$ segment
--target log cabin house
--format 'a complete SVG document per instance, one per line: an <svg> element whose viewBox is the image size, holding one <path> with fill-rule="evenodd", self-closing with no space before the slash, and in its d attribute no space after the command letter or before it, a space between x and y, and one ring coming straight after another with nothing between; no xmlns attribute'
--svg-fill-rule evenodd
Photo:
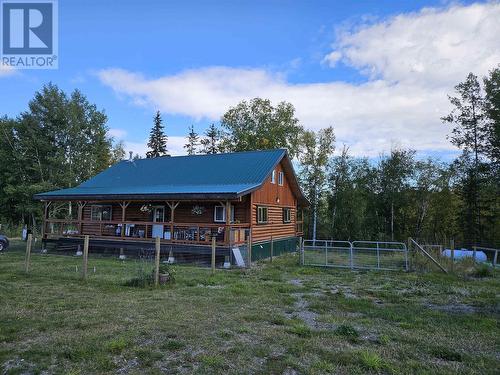
<svg viewBox="0 0 500 375"><path fill-rule="evenodd" d="M124 160L76 187L37 194L34 198L45 203L42 231L43 246L50 244L57 246L81 243L83 235L90 235L90 245L125 250L129 252L135 249L153 247L156 236L161 238L161 253L206 254L210 252L211 237L216 236L217 254L235 261L234 249L246 253L247 244L252 243L252 261L269 256L269 248L272 237L274 254L295 250L297 238L302 235L302 217L300 208L308 204L299 186L291 160L284 149L219 154L170 157L166 156L150 159Z"/></svg>

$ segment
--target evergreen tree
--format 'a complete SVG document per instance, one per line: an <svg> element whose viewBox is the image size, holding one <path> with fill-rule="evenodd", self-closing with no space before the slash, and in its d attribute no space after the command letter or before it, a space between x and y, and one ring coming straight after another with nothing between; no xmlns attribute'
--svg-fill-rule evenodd
<svg viewBox="0 0 500 375"><path fill-rule="evenodd" d="M192 124L189 129L189 132L187 138L187 142L184 146L184 147L187 151L188 155L192 155L196 154L197 148L199 144L199 135L195 132L194 127Z"/></svg>
<svg viewBox="0 0 500 375"><path fill-rule="evenodd" d="M458 96L449 98L451 103L454 107L450 114L442 118L443 122L453 124L451 142L463 151L463 158L456 166L468 169L463 172L463 185L467 189L462 189L463 198L466 202L464 206L466 210L462 216L471 222L466 225L469 241L480 244L482 235L482 228L480 194L482 176L481 173L483 158L488 153L488 140L489 136L485 113L485 101L478 78L470 72L465 81L454 87Z"/></svg>
<svg viewBox="0 0 500 375"><path fill-rule="evenodd" d="M216 128L215 124L212 123L206 131L205 136L200 142L203 147L201 153L208 154L215 154L219 152L220 148L220 131Z"/></svg>
<svg viewBox="0 0 500 375"><path fill-rule="evenodd" d="M487 144L486 151L487 155L494 164L497 176L500 180L500 100L500 66L490 72L488 76L484 78L485 100L485 108L487 116L487 138L486 140Z"/></svg>
<svg viewBox="0 0 500 375"><path fill-rule="evenodd" d="M146 158L153 158L167 155L167 137L164 132L164 127L162 124L162 120L161 115L159 111L157 111L154 118L154 124L151 130L150 135L149 141L147 145L150 150L146 154Z"/></svg>

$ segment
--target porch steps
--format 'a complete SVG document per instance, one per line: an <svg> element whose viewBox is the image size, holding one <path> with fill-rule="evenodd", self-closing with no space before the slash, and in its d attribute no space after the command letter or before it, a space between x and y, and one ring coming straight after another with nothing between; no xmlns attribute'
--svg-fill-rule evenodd
<svg viewBox="0 0 500 375"><path fill-rule="evenodd" d="M231 249L235 260L238 267L245 267L246 265L240 250L239 247L235 247Z"/></svg>

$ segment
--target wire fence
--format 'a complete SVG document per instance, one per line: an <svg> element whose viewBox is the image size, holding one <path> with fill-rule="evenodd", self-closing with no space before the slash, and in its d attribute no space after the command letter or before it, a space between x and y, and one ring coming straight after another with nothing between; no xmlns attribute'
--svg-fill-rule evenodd
<svg viewBox="0 0 500 375"><path fill-rule="evenodd" d="M357 241L313 240L304 240L301 249L301 261L303 265L314 266L331 267L355 269L401 270L409 271L408 254L406 244L399 242Z"/></svg>

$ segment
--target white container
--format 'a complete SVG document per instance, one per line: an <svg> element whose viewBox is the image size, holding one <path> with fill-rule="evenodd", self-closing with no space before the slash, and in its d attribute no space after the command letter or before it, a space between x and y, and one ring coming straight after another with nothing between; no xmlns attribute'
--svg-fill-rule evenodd
<svg viewBox="0 0 500 375"><path fill-rule="evenodd" d="M467 257L473 258L474 256L474 251L463 248L462 249L458 249L454 250L454 259L458 260L460 259L469 258ZM486 262L487 260L486 254L482 251L476 251L476 253L475 260L479 262ZM451 251L450 249L446 249L442 251L442 256L446 257L451 258Z"/></svg>

